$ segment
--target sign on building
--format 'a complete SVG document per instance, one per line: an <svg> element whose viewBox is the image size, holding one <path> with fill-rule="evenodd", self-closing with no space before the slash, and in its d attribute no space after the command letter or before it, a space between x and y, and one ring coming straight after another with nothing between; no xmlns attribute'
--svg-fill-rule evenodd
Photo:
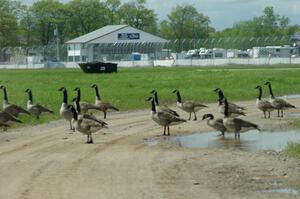
<svg viewBox="0 0 300 199"><path fill-rule="evenodd" d="M118 33L118 40L136 40L140 39L140 33Z"/></svg>

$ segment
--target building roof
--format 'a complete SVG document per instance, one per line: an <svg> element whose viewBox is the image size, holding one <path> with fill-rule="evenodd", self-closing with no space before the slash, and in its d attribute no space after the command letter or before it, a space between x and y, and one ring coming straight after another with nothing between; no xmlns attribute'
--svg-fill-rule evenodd
<svg viewBox="0 0 300 199"><path fill-rule="evenodd" d="M108 25L106 26L94 31L66 42L68 44L85 44L106 43L116 43L114 42L126 43L131 42L129 43L136 42L166 42L168 41L164 39L146 32L139 30L128 25ZM126 37L128 33L131 34L139 34L143 35L143 40L139 35L137 39L128 40L120 38L118 40L118 34L124 34L124 32Z"/></svg>
<svg viewBox="0 0 300 199"><path fill-rule="evenodd" d="M86 43L92 40L99 38L103 36L121 29L126 27L129 25L108 25L99 29L84 35L71 40L65 43Z"/></svg>

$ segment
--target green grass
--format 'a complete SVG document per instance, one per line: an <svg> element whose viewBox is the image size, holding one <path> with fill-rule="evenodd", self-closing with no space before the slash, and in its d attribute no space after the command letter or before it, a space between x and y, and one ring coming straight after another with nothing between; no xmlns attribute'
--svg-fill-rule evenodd
<svg viewBox="0 0 300 199"><path fill-rule="evenodd" d="M284 153L285 154L291 157L298 158L300 158L300 143L293 142L289 142L288 144L283 151Z"/></svg>
<svg viewBox="0 0 300 199"><path fill-rule="evenodd" d="M100 88L100 93L104 101L108 101L122 110L129 110L145 108L149 107L149 103L144 100L150 96L150 91L154 89L158 91L161 103L171 104L176 102L176 98L172 91L178 88L181 92L183 100L195 100L207 103L216 101L216 94L212 91L217 87L221 87L230 101L241 100L255 100L258 91L254 89L258 84L262 85L267 80L272 82L275 95L292 94L300 93L300 66L294 65L277 66L273 68L268 67L251 67L247 66L248 70L242 69L246 66L240 66L235 65L231 67L221 68L180 67L166 68L159 67L151 68L121 68L118 73L108 74L85 74L79 69L50 69L28 70L0 70L0 80L7 88L10 102L25 106L27 101L27 93L24 92L26 88L32 88L34 101L39 103L45 105L55 111L56 115L43 115L40 122L30 117L25 116L20 119L30 124L35 124L59 118L58 112L62 99L62 94L57 90L64 85L68 90L69 96L69 100L75 96L74 87L79 86L82 91L82 100L94 102L95 98L94 90L90 86L94 83L98 84ZM264 96L269 96L265 91ZM2 92L0 96L2 100Z"/></svg>

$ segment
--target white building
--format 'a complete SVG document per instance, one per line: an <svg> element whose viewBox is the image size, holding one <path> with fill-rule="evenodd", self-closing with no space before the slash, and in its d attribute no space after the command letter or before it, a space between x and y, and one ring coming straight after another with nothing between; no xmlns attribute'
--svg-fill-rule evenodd
<svg viewBox="0 0 300 199"><path fill-rule="evenodd" d="M119 60L126 60L137 59L144 56L136 56L138 52L142 55L143 54L147 54L148 59L154 58L155 54L162 49L167 40L135 28L131 27L127 25L109 25L104 27L87 34L71 40L67 42L68 48L68 61L72 62L73 61L77 62L94 61Z"/></svg>

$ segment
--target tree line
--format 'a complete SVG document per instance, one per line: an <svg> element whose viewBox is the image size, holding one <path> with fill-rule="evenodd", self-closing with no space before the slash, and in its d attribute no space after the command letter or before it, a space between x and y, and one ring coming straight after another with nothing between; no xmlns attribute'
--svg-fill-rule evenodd
<svg viewBox="0 0 300 199"><path fill-rule="evenodd" d="M26 5L17 0L0 0L0 48L8 46L24 46L45 45L54 44L57 38L61 44L69 40L100 28L107 25L122 24L127 24L131 26L160 36L170 40L195 39L236 37L255 37L278 36L289 36L300 30L298 25L291 25L289 18L280 15L274 11L273 7L266 7L263 11L262 15L249 20L236 23L232 27L221 31L217 31L212 27L210 18L201 13L193 6L188 4L180 5L176 5L168 15L166 20L159 21L156 14L153 10L146 7L146 0L133 0L130 2L122 3L118 0L71 0L67 3L62 3L57 0L41 0L37 1L31 5Z"/></svg>

